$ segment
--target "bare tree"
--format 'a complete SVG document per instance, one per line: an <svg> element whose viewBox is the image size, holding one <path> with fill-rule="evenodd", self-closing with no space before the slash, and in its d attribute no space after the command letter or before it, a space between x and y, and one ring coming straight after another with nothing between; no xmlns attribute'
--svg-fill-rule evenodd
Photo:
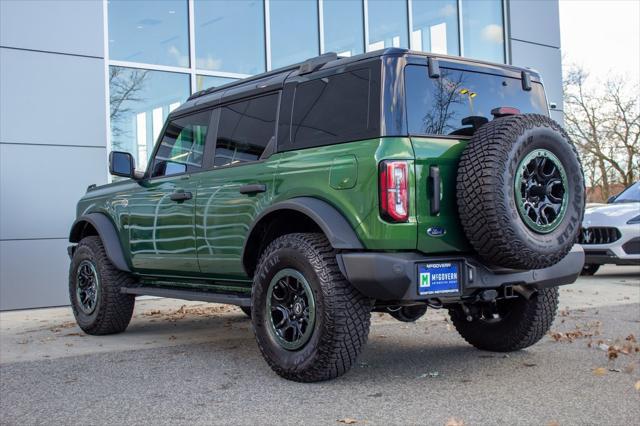
<svg viewBox="0 0 640 426"><path fill-rule="evenodd" d="M604 200L611 195L611 185L620 183L627 186L634 182L640 174L640 110L638 100L638 86L613 76L601 85L587 85L589 75L580 67L573 67L566 73L564 84L565 116L565 125L568 132L579 148L588 184L592 187L599 187Z"/></svg>
<svg viewBox="0 0 640 426"><path fill-rule="evenodd" d="M131 106L134 103L144 101L139 94L143 88L148 71L144 70L135 70L118 67L110 67L109 79L110 99L110 111L111 131L114 147L120 148L118 138L127 132L121 128L121 119L132 111Z"/></svg>

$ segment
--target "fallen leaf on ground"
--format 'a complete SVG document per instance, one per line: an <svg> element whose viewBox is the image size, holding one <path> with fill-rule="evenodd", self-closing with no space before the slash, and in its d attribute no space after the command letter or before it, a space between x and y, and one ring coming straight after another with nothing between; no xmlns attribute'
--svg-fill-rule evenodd
<svg viewBox="0 0 640 426"><path fill-rule="evenodd" d="M345 418L343 419L338 419L337 421L338 423L349 424L354 424L358 423L358 420L351 418Z"/></svg>
<svg viewBox="0 0 640 426"><path fill-rule="evenodd" d="M464 426L464 421L459 419L453 418L451 418L446 421L445 426Z"/></svg>
<svg viewBox="0 0 640 426"><path fill-rule="evenodd" d="M537 366L537 364L532 362L523 362L523 365L527 367L532 367Z"/></svg>
<svg viewBox="0 0 640 426"><path fill-rule="evenodd" d="M640 380L636 382L634 386L634 388L638 391L640 391Z"/></svg>
<svg viewBox="0 0 640 426"><path fill-rule="evenodd" d="M624 339L630 342L635 342L637 341L634 335L632 334L631 334Z"/></svg>
<svg viewBox="0 0 640 426"><path fill-rule="evenodd" d="M68 333L63 336L75 336L82 337L86 336L84 334L73 332L75 333Z"/></svg>
<svg viewBox="0 0 640 426"><path fill-rule="evenodd" d="M593 370L593 374L597 376L602 376L606 375L607 371L607 369L602 367L600 367Z"/></svg>

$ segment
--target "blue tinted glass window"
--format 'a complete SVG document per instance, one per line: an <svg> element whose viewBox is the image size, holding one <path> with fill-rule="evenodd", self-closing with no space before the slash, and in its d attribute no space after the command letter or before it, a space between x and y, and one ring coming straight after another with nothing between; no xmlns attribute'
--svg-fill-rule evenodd
<svg viewBox="0 0 640 426"><path fill-rule="evenodd" d="M196 91L204 90L212 87L216 87L221 86L227 84L236 80L236 79L221 77L200 75L196 75Z"/></svg>
<svg viewBox="0 0 640 426"><path fill-rule="evenodd" d="M342 56L352 56L363 52L364 39L363 26L363 4L362 0L325 0L323 3L323 18L324 52L335 52Z"/></svg>
<svg viewBox="0 0 640 426"><path fill-rule="evenodd" d="M293 64L318 55L319 51L317 1L299 0L272 0L269 2L270 14L271 51L271 65L273 69Z"/></svg>
<svg viewBox="0 0 640 426"><path fill-rule="evenodd" d="M111 66L109 76L110 101L111 145L113 150L132 152L139 170L145 168L154 144L161 132L167 115L189 96L189 74L183 74L144 70Z"/></svg>
<svg viewBox="0 0 640 426"><path fill-rule="evenodd" d="M457 0L414 0L412 3L412 23L413 27L411 33L412 49L441 54L455 55L459 55L458 16Z"/></svg>
<svg viewBox="0 0 640 426"><path fill-rule="evenodd" d="M388 0L376 0L368 2L368 15L369 37L367 50L370 51L381 49L387 47L397 47L408 48L408 24L407 5L406 1Z"/></svg>
<svg viewBox="0 0 640 426"><path fill-rule="evenodd" d="M195 34L196 66L200 69L248 74L257 74L265 71L264 20L264 11L263 2L258 0L220 0L216 1L195 1Z"/></svg>
<svg viewBox="0 0 640 426"><path fill-rule="evenodd" d="M505 63L504 52L504 34L503 21L502 0L462 0L461 5L462 22L463 52L464 56L472 58L501 63Z"/></svg>
<svg viewBox="0 0 640 426"><path fill-rule="evenodd" d="M156 2L135 0L123 1L112 1L108 1L109 54L111 59L116 60L175 66L189 67L188 21L187 0L168 0Z"/></svg>

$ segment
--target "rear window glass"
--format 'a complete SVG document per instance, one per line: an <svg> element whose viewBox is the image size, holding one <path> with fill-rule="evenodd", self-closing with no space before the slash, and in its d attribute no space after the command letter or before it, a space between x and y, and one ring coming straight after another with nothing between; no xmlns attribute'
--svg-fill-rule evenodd
<svg viewBox="0 0 640 426"><path fill-rule="evenodd" d="M532 82L532 91L523 91L521 79L451 69L441 68L440 78L429 78L426 66L410 65L405 68L405 91L409 133L429 135L471 135L474 129L473 125L462 123L463 119L470 117L479 117L475 119L468 119L464 121L474 121L479 124L492 119L491 110L498 107L515 107L523 113L535 113L549 115L543 88L541 84Z"/></svg>
<svg viewBox="0 0 640 426"><path fill-rule="evenodd" d="M370 118L369 114L370 96L370 71L366 69L360 69L300 83L296 88L294 102L291 132L291 140L295 149L305 148L366 138L370 135Z"/></svg>

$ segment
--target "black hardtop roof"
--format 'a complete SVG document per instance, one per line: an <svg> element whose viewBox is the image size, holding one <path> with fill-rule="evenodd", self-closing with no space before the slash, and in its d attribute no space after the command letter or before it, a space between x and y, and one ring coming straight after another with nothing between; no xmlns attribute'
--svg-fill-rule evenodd
<svg viewBox="0 0 640 426"><path fill-rule="evenodd" d="M185 103L173 111L171 115L180 114L200 105L220 102L229 95L239 95L240 93L260 91L277 86L282 86L287 78L293 74L305 74L319 70L323 70L339 66L343 66L375 58L388 57L410 57L426 59L431 58L437 60L442 67L462 67L472 70L493 73L497 72L519 76L524 71L530 74L535 80L540 81L540 76L538 72L532 69L454 56L444 55L399 48L387 48L348 57L339 57L335 52L328 53L294 64L218 86L199 91L191 95Z"/></svg>

